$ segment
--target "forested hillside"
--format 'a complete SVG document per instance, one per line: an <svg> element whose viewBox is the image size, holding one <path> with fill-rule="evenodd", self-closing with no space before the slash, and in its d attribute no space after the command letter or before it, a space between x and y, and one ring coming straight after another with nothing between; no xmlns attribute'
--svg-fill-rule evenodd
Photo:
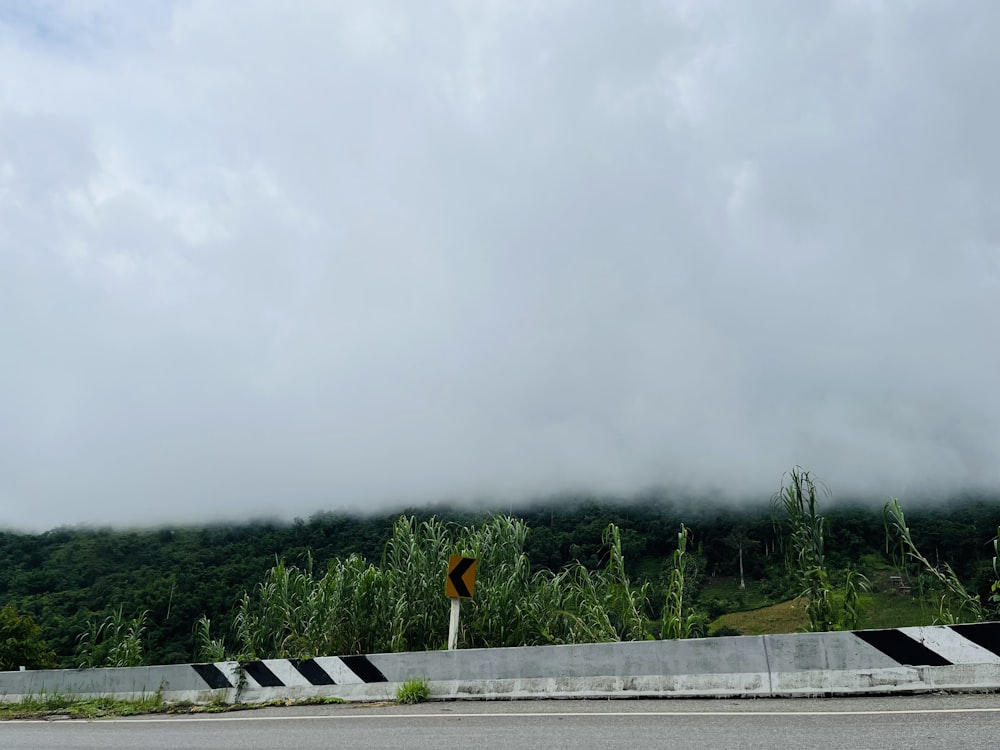
<svg viewBox="0 0 1000 750"><path fill-rule="evenodd" d="M235 526L146 530L59 529L40 534L0 533L0 603L36 621L59 666L74 667L94 656L98 626L106 622L119 629L132 624L140 627L143 663L189 662L196 657L195 625L207 615L214 636L231 635L240 598L267 578L276 561L321 576L333 562L354 555L378 565L400 513L364 518L325 513L292 523L256 522ZM651 622L665 609L681 523L689 530L684 561L686 609L706 627L710 617L754 603L736 596L697 599L716 580L738 578L741 553L744 576L761 598L757 604L791 598L802 592L782 553L782 533L771 502L739 507L708 502L682 503L659 499L634 502L567 499L510 512L529 526L523 550L532 570L558 571L575 560L593 572L607 567L609 548L604 534L610 523L618 527L624 571L637 589L645 582ZM966 588L985 602L990 600L1000 499L966 498L906 510L913 542L934 566L950 565ZM836 585L846 570L868 573L895 565L886 547L886 531L882 506L833 504L821 508L826 530L824 558ZM440 508L410 513L454 525L481 525L492 513ZM906 565L900 571L917 595L930 594L934 584L922 570Z"/></svg>

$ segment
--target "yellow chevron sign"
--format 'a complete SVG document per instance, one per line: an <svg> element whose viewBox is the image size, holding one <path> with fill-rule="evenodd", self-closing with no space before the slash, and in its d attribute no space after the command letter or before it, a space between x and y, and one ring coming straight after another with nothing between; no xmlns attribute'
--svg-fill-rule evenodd
<svg viewBox="0 0 1000 750"><path fill-rule="evenodd" d="M477 559L465 557L458 555L451 555L449 559L448 572L445 584L445 593L447 597L456 598L466 598L470 599L474 596Z"/></svg>

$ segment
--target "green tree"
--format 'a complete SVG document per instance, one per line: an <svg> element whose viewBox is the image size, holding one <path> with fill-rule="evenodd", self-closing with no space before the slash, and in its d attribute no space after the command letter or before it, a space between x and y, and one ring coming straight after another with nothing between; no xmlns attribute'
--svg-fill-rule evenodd
<svg viewBox="0 0 1000 750"><path fill-rule="evenodd" d="M739 584L739 588L741 591L745 590L744 563L744 550L757 544L756 540L751 539L745 526L736 526L730 534L723 539L724 543L729 547L737 550L738 554Z"/></svg>
<svg viewBox="0 0 1000 750"><path fill-rule="evenodd" d="M38 669L52 667L55 663L55 655L43 639L41 629L30 616L20 615L11 604L0 609L0 671L16 670L23 666L29 669Z"/></svg>
<svg viewBox="0 0 1000 750"><path fill-rule="evenodd" d="M997 527L997 535L991 540L995 554L992 559L992 563L995 579L992 583L990 588L991 592L990 601L994 603L998 608L998 614L1000 614L1000 526Z"/></svg>

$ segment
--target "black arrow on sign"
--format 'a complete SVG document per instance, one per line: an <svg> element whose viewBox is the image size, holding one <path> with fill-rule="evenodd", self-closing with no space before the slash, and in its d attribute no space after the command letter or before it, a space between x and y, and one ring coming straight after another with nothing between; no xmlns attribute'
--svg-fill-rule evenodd
<svg viewBox="0 0 1000 750"><path fill-rule="evenodd" d="M465 572L475 563L475 559L471 558L464 558L449 572L448 577L454 587L456 592L460 598L471 598L471 594L462 578Z"/></svg>

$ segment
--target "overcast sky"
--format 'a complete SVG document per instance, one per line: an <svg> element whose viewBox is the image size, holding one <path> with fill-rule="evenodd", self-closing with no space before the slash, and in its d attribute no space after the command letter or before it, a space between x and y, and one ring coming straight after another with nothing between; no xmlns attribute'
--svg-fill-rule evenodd
<svg viewBox="0 0 1000 750"><path fill-rule="evenodd" d="M462 1L0 1L0 527L42 529L65 524L193 522L455 500L517 501L570 490L627 495L655 485L763 501L795 463L818 473L837 495L912 496L1000 484L1000 2Z"/></svg>

